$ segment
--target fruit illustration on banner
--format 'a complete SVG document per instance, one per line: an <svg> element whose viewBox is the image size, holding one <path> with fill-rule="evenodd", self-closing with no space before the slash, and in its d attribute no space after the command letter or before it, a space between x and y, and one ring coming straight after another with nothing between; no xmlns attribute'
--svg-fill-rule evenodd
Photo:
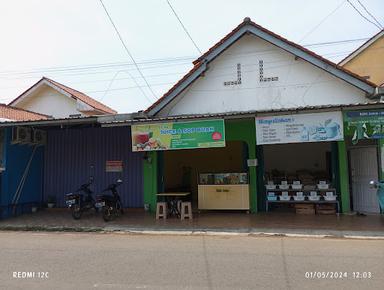
<svg viewBox="0 0 384 290"><path fill-rule="evenodd" d="M216 141L219 140L223 139L222 138L222 134L219 132L215 132L213 133L212 134L212 139Z"/></svg>

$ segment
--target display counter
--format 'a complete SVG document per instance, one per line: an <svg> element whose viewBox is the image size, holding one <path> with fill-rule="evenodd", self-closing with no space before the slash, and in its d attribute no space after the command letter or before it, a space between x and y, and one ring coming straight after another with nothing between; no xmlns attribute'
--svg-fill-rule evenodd
<svg viewBox="0 0 384 290"><path fill-rule="evenodd" d="M249 187L246 173L225 173L223 174L200 174L198 189L198 210L250 210L249 195Z"/></svg>

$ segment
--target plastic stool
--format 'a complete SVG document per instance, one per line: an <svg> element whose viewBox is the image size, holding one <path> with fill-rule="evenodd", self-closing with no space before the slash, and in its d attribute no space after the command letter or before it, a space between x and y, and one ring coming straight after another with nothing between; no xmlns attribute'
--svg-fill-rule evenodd
<svg viewBox="0 0 384 290"><path fill-rule="evenodd" d="M192 209L191 202L182 202L181 205L181 220L184 220L186 218L193 219L192 213ZM186 212L187 209L187 214Z"/></svg>
<svg viewBox="0 0 384 290"><path fill-rule="evenodd" d="M167 217L167 203L165 202L157 202L156 214L156 218L157 220L161 218L166 219Z"/></svg>

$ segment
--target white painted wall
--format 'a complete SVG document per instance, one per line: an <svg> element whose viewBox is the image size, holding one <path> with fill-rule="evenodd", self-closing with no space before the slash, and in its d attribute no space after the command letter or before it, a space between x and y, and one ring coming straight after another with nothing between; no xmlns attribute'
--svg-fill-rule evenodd
<svg viewBox="0 0 384 290"><path fill-rule="evenodd" d="M76 100L61 93L50 87L46 85L44 85L35 91L32 95L18 103L17 103L16 107L52 116L56 118L64 118L74 114L81 114L77 109L77 104Z"/></svg>
<svg viewBox="0 0 384 290"><path fill-rule="evenodd" d="M160 116L199 113L213 113L254 110L264 110L305 106L331 104L348 104L368 101L363 91L302 60L295 60L293 55L259 38L252 35L245 35L211 63L204 77L200 78L159 113ZM275 82L259 82L259 59L264 61L264 77L273 77L277 76L279 80ZM236 71L238 62L242 67L242 81L241 85L224 86L223 82L237 79Z"/></svg>

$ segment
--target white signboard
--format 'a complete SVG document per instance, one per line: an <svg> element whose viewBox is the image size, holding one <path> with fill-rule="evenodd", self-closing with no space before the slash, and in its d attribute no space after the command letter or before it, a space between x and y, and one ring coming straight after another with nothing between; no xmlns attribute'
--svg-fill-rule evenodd
<svg viewBox="0 0 384 290"><path fill-rule="evenodd" d="M285 115L262 117L256 117L256 127L257 145L269 144L290 143L312 142L329 141L334 141L343 140L343 124L341 112L328 112L324 113L302 114Z"/></svg>

